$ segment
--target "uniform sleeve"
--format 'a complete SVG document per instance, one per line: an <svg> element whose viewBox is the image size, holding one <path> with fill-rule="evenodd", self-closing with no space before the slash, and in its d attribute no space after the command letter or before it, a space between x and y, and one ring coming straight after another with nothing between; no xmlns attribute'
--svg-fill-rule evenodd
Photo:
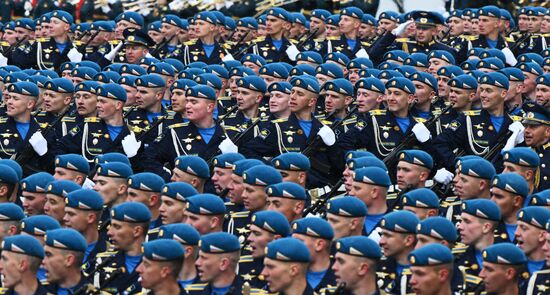
<svg viewBox="0 0 550 295"><path fill-rule="evenodd" d="M271 123L268 128L266 128L260 131L261 134L252 139L245 144L247 145L243 145L238 149L245 157L250 158L262 159L264 157L272 157L276 156L280 154L277 148L279 146L278 142L278 138L276 130L275 123Z"/></svg>
<svg viewBox="0 0 550 295"><path fill-rule="evenodd" d="M387 32L381 37L372 45L368 51L368 53L371 59L376 66L382 62L383 62L383 57L386 52L388 52L388 47L390 47L394 42L396 38L397 37L390 32Z"/></svg>
<svg viewBox="0 0 550 295"><path fill-rule="evenodd" d="M467 140L466 117L462 113L459 117L452 121L447 129L443 130L443 132L433 140L433 149L436 153L436 159L440 166L444 166L447 170L454 171L454 164L456 157L453 151L457 148L462 148Z"/></svg>
<svg viewBox="0 0 550 295"><path fill-rule="evenodd" d="M161 176L166 180L170 180L170 174L163 168L165 163L169 162L169 163L173 162L176 157L176 152L175 154L174 148L171 144L171 136L169 132L165 132L161 139L158 138L146 148L140 155L142 166L144 171L151 172Z"/></svg>

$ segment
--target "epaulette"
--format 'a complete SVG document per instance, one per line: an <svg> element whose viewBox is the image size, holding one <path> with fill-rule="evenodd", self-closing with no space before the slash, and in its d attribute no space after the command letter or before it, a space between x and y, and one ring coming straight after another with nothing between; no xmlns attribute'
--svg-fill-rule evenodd
<svg viewBox="0 0 550 295"><path fill-rule="evenodd" d="M239 260L239 263L248 262L252 262L253 260L253 259L252 255L243 255L245 256L241 256Z"/></svg>
<svg viewBox="0 0 550 295"><path fill-rule="evenodd" d="M360 43L363 44L361 45L368 47L370 47L372 44L368 42L364 41Z"/></svg>
<svg viewBox="0 0 550 295"><path fill-rule="evenodd" d="M458 254L465 253L468 247L466 246L461 246L457 245L457 246L453 248L451 252L452 252L453 255Z"/></svg>
<svg viewBox="0 0 550 295"><path fill-rule="evenodd" d="M252 40L252 42L260 42L265 40L265 37L263 36L259 37L258 37Z"/></svg>
<svg viewBox="0 0 550 295"><path fill-rule="evenodd" d="M542 147L544 150L550 147L550 142L548 142L548 143L542 146Z"/></svg>
<svg viewBox="0 0 550 295"><path fill-rule="evenodd" d="M275 295L278 293L270 293L266 290L257 288L251 288L249 294L252 295Z"/></svg>
<svg viewBox="0 0 550 295"><path fill-rule="evenodd" d="M76 46L81 46L82 45L82 41L78 40L76 41L75 41L72 43Z"/></svg>
<svg viewBox="0 0 550 295"><path fill-rule="evenodd" d="M451 207L457 205L461 205L462 203L462 201L457 201L451 202L443 201L440 206L442 208L446 208Z"/></svg>
<svg viewBox="0 0 550 295"><path fill-rule="evenodd" d="M229 202L225 202L224 204L227 208L227 206L232 206L236 204L230 201Z"/></svg>
<svg viewBox="0 0 550 295"><path fill-rule="evenodd" d="M325 119L319 119L320 122L325 125L329 126L333 124L334 123L330 121Z"/></svg>
<svg viewBox="0 0 550 295"><path fill-rule="evenodd" d="M386 110L382 109L377 109L369 111L369 114L372 115L384 115L386 114Z"/></svg>
<svg viewBox="0 0 550 295"><path fill-rule="evenodd" d="M445 200L443 201L450 202L454 202L458 200L458 197L456 196L452 196L445 198Z"/></svg>
<svg viewBox="0 0 550 295"><path fill-rule="evenodd" d="M319 42L323 42L325 39L320 38L317 38L313 39L313 41L319 43Z"/></svg>
<svg viewBox="0 0 550 295"><path fill-rule="evenodd" d="M352 116L351 118L346 119L343 123L343 125L353 124L357 123L357 118L356 116Z"/></svg>
<svg viewBox="0 0 550 295"><path fill-rule="evenodd" d="M88 117L84 119L84 122L87 123L96 123L101 121L101 118L97 117Z"/></svg>
<svg viewBox="0 0 550 295"><path fill-rule="evenodd" d="M231 96L222 96L220 97L216 100L221 101L226 101L230 100L229 101L233 99Z"/></svg>
<svg viewBox="0 0 550 295"><path fill-rule="evenodd" d="M542 269L544 270L537 271L533 273L533 275L537 275L550 273L550 269Z"/></svg>
<svg viewBox="0 0 550 295"><path fill-rule="evenodd" d="M0 288L0 294L5 294L10 290L8 288Z"/></svg>
<svg viewBox="0 0 550 295"><path fill-rule="evenodd" d="M508 42L514 42L514 39L509 37L505 37L505 41ZM535 37L534 35L533 37Z"/></svg>
<svg viewBox="0 0 550 295"><path fill-rule="evenodd" d="M51 283L49 283L47 278L43 279L42 279L39 281L41 285L46 286L47 286Z"/></svg>
<svg viewBox="0 0 550 295"><path fill-rule="evenodd" d="M232 131L239 132L242 130L234 126L224 125L223 127L227 132L227 130Z"/></svg>
<svg viewBox="0 0 550 295"><path fill-rule="evenodd" d="M190 284L185 287L185 290L188 291L200 291L204 290L207 286L209 284L205 283L199 283L195 284Z"/></svg>
<svg viewBox="0 0 550 295"><path fill-rule="evenodd" d="M0 43L1 46L9 47L10 45L7 41L3 41L1 42Z"/></svg>
<svg viewBox="0 0 550 295"><path fill-rule="evenodd" d="M389 194L386 196L386 200L393 200L398 198L398 193L391 193L392 194Z"/></svg>
<svg viewBox="0 0 550 295"><path fill-rule="evenodd" d="M229 49L228 50L232 48L232 45L225 43L220 45L222 46L221 47L225 49Z"/></svg>
<svg viewBox="0 0 550 295"><path fill-rule="evenodd" d="M470 110L466 111L463 111L463 114L466 116L470 116L479 115L481 114L481 110Z"/></svg>
<svg viewBox="0 0 550 295"><path fill-rule="evenodd" d="M398 42L405 43L403 42L408 42L412 41L408 38L398 38L394 40L396 41L394 42Z"/></svg>
<svg viewBox="0 0 550 295"><path fill-rule="evenodd" d="M62 122L74 122L76 121L76 117L72 117L66 116L62 118Z"/></svg>
<svg viewBox="0 0 550 295"><path fill-rule="evenodd" d="M339 39L339 37L335 36L329 36L331 37L327 37L326 40L334 41Z"/></svg>
<svg viewBox="0 0 550 295"><path fill-rule="evenodd" d="M161 230L159 229L161 228L158 227L148 230L147 234L148 232L148 234L157 233Z"/></svg>
<svg viewBox="0 0 550 295"><path fill-rule="evenodd" d="M189 122L181 122L183 123L178 123L170 125L168 128L172 129L181 127L185 127L189 125Z"/></svg>
<svg viewBox="0 0 550 295"><path fill-rule="evenodd" d="M279 118L281 119L272 120L272 123L282 123L288 121L288 118Z"/></svg>
<svg viewBox="0 0 550 295"><path fill-rule="evenodd" d="M259 117L260 121L264 122L268 122L270 118L269 116L261 116L263 117Z"/></svg>
<svg viewBox="0 0 550 295"><path fill-rule="evenodd" d="M467 274L465 278L465 280L466 282L471 284L478 285L483 281L482 279L478 277L473 275L469 275Z"/></svg>
<svg viewBox="0 0 550 295"><path fill-rule="evenodd" d="M173 117L176 113L175 111L171 110L166 110L166 116L171 116Z"/></svg>
<svg viewBox="0 0 550 295"><path fill-rule="evenodd" d="M45 111L41 111L39 112L34 116L42 116L40 117L45 116L47 115L47 112Z"/></svg>
<svg viewBox="0 0 550 295"><path fill-rule="evenodd" d="M420 117L414 117L415 121L419 123L422 123L427 122L427 119Z"/></svg>
<svg viewBox="0 0 550 295"><path fill-rule="evenodd" d="M250 211L246 210L248 211L243 211L231 213L230 216L233 218L245 218L249 216L250 215Z"/></svg>
<svg viewBox="0 0 550 295"><path fill-rule="evenodd" d="M523 118L522 116L512 115L510 115L510 119L511 118L513 122L518 122L522 120Z"/></svg>
<svg viewBox="0 0 550 295"><path fill-rule="evenodd" d="M289 41L290 43L295 45L299 43L299 41L294 39L289 39Z"/></svg>
<svg viewBox="0 0 550 295"><path fill-rule="evenodd" d="M473 41L479 39L479 36L475 35L471 35L473 36L466 36L465 40L466 39L470 41Z"/></svg>
<svg viewBox="0 0 550 295"><path fill-rule="evenodd" d="M0 119L0 123L6 123L8 119L7 117L1 117Z"/></svg>
<svg viewBox="0 0 550 295"><path fill-rule="evenodd" d="M37 42L46 43L44 42L49 42L50 40L50 38L48 37L45 37L37 39Z"/></svg>
<svg viewBox="0 0 550 295"><path fill-rule="evenodd" d="M403 268L402 275L411 275L412 273L410 269L411 268L405 268L404 270Z"/></svg>
<svg viewBox="0 0 550 295"><path fill-rule="evenodd" d="M110 257L117 254L119 252L117 251L107 251L99 253L95 256L100 257Z"/></svg>
<svg viewBox="0 0 550 295"><path fill-rule="evenodd" d="M122 41L118 40L112 40L107 42L111 45L117 45Z"/></svg>

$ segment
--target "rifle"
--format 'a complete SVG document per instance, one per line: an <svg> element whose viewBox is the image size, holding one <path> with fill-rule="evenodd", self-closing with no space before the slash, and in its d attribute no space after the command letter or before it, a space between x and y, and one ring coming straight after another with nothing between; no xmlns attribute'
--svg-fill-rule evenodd
<svg viewBox="0 0 550 295"><path fill-rule="evenodd" d="M304 217L311 213L312 214L318 214L324 211L325 205L332 197L336 196L340 187L344 182L344 178L340 178L338 182L333 186L329 192L319 197L315 203L306 209L304 210L303 215Z"/></svg>
<svg viewBox="0 0 550 295"><path fill-rule="evenodd" d="M512 134L513 132L509 130L503 135L504 136L499 137L497 142L495 144L483 157L485 159L493 163L495 162L503 147L505 146L508 139Z"/></svg>
<svg viewBox="0 0 550 295"><path fill-rule="evenodd" d="M14 49L19 47L26 39L24 38L20 39L16 39L16 43L15 44L10 46L4 51L2 53L6 58L7 56L5 55L9 55Z"/></svg>
<svg viewBox="0 0 550 295"><path fill-rule="evenodd" d="M236 104L227 109L225 114L221 116L218 117L218 122L220 123L224 121L229 115L237 111L238 109L238 105Z"/></svg>
<svg viewBox="0 0 550 295"><path fill-rule="evenodd" d="M83 51L100 32L98 29L88 40L85 44L81 44L77 49L80 53L81 48ZM84 33L79 40L77 41L80 41L85 35ZM88 33L87 30L85 33Z"/></svg>
<svg viewBox="0 0 550 295"><path fill-rule="evenodd" d="M508 48L512 51L515 50L518 46L532 36L530 34L526 32L527 33L522 34L520 38L516 41L515 41L513 46Z"/></svg>
<svg viewBox="0 0 550 295"><path fill-rule="evenodd" d="M151 55L155 56L160 50L163 47L168 44L173 40L176 35L173 35L169 38L164 38L154 49L151 53Z"/></svg>
<svg viewBox="0 0 550 295"><path fill-rule="evenodd" d="M234 44L234 48L237 49L237 46L241 44L245 39L248 35L250 31L248 31Z"/></svg>
<svg viewBox="0 0 550 295"><path fill-rule="evenodd" d="M314 38L319 30L318 28L308 34L306 38L298 43L296 46L298 50L301 50L304 45L308 43L308 42Z"/></svg>

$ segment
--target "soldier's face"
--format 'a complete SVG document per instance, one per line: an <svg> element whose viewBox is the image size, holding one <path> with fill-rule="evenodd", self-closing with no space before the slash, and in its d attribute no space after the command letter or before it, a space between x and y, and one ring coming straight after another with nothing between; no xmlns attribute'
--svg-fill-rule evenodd
<svg viewBox="0 0 550 295"><path fill-rule="evenodd" d="M136 100L137 104L140 109L148 109L159 103L162 98L161 92L156 88L151 88L140 86L137 87Z"/></svg>
<svg viewBox="0 0 550 295"><path fill-rule="evenodd" d="M127 183L124 179L120 179L103 176L98 176L95 180L95 184L93 188L96 191L101 195L105 204L111 204L117 200L121 196L126 194L127 190Z"/></svg>
<svg viewBox="0 0 550 295"><path fill-rule="evenodd" d="M260 186L256 186L244 183L244 189L242 195L244 207L248 210L253 211L262 210L266 208L267 202L267 195L265 192L264 187Z"/></svg>
<svg viewBox="0 0 550 295"><path fill-rule="evenodd" d="M167 224L180 223L184 221L185 202L179 201L167 196L161 196L161 205L159 209L160 216L163 224Z"/></svg>
<svg viewBox="0 0 550 295"><path fill-rule="evenodd" d="M143 257L141 262L136 269L136 272L138 272L141 279L140 283L143 288L152 289L162 284L171 274L170 274L167 266L163 267L163 263L161 262L151 260L146 257Z"/></svg>
<svg viewBox="0 0 550 295"><path fill-rule="evenodd" d="M356 68L352 68L354 69L349 69L348 76L349 81L353 84L354 84L358 81L360 77L359 72L360 69Z"/></svg>
<svg viewBox="0 0 550 295"><path fill-rule="evenodd" d="M185 213L185 223L193 227L202 235L210 233L219 225L219 217L213 217L208 215L204 215L196 214L186 210Z"/></svg>
<svg viewBox="0 0 550 295"><path fill-rule="evenodd" d="M302 210L304 206L304 202L296 200L286 198L274 197L267 197L267 206L268 204L267 210L275 211L279 212L285 216L287 220L291 221L295 220L299 216L301 216Z"/></svg>
<svg viewBox="0 0 550 295"><path fill-rule="evenodd" d="M213 171L213 174L211 178L212 181L217 193L223 192L222 191L226 188L227 188L229 184L231 181L232 170L229 168L225 168L215 167Z"/></svg>
<svg viewBox="0 0 550 295"><path fill-rule="evenodd" d="M75 93L75 100L77 108L78 115L85 117L94 116L97 111L97 95L91 93L86 91L79 91Z"/></svg>
<svg viewBox="0 0 550 295"><path fill-rule="evenodd" d="M415 96L417 100L417 104L419 105L423 105L428 103L431 102L432 97L436 94L435 93L430 86L424 83L417 81L413 81L413 83L416 89Z"/></svg>
<svg viewBox="0 0 550 295"><path fill-rule="evenodd" d="M425 43L429 42L433 40L433 37L436 33L437 32L435 27L433 26L429 26L417 25L416 28L416 32L415 37L416 41L420 42L421 43Z"/></svg>
<svg viewBox="0 0 550 295"><path fill-rule="evenodd" d="M358 111L361 113L366 113L371 110L375 109L381 103L383 99L382 95L378 92L373 91L364 89L363 88L359 88L358 90L357 88L357 97L356 102L357 100Z"/></svg>
<svg viewBox="0 0 550 295"><path fill-rule="evenodd" d="M244 189L243 178L240 176L233 174L231 176L231 181L228 185L229 192L228 195L231 202L238 204L242 203L242 194Z"/></svg>
<svg viewBox="0 0 550 295"><path fill-rule="evenodd" d="M381 238L379 244L382 249L384 256L389 257L397 257L404 252L407 248L406 244L407 234L400 233L394 232L384 229L383 229L381 234Z"/></svg>
<svg viewBox="0 0 550 295"><path fill-rule="evenodd" d="M28 96L16 93L8 93L7 100L7 107L6 111L7 115L13 117L24 113L29 110L32 110L35 104L36 100L32 99Z"/></svg>
<svg viewBox="0 0 550 295"><path fill-rule="evenodd" d="M226 259L223 254L218 254L206 253L201 250L195 264L197 268L198 274L202 282L208 282L218 278L223 269L223 260Z"/></svg>
<svg viewBox="0 0 550 295"><path fill-rule="evenodd" d="M151 192L146 192L129 187L128 190L128 194L126 200L126 202L139 202L147 206L151 206L152 199L153 195L155 198L157 193Z"/></svg>
<svg viewBox="0 0 550 295"><path fill-rule="evenodd" d="M481 187L481 182L484 181L487 186L487 180L482 180L465 174L461 174L457 178L455 184L455 193L462 199L470 199L479 197L479 195L483 194L483 190Z"/></svg>
<svg viewBox="0 0 550 295"><path fill-rule="evenodd" d="M352 218L340 216L331 213L327 213L327 220L333 229L334 233L334 237L333 240L336 240L340 238L350 236L352 232L352 221L356 218Z"/></svg>
<svg viewBox="0 0 550 295"><path fill-rule="evenodd" d="M488 35L498 30L500 21L500 19L495 17L481 16L479 16L479 33L483 35Z"/></svg>
<svg viewBox="0 0 550 295"><path fill-rule="evenodd" d="M389 32L397 27L397 22L386 19L381 19L379 22L379 29Z"/></svg>
<svg viewBox="0 0 550 295"><path fill-rule="evenodd" d="M372 186L368 184L356 181L352 181L350 188L349 194L356 197L362 201L368 206L368 205L372 204L373 199L372 198L372 192L373 186Z"/></svg>
<svg viewBox="0 0 550 295"><path fill-rule="evenodd" d="M437 209L433 209L421 208L410 206L404 206L403 210L409 211L413 213L421 220L423 220L431 216L436 216L437 214Z"/></svg>
<svg viewBox="0 0 550 295"><path fill-rule="evenodd" d="M543 244L542 250L544 254L547 266L550 266L550 234L546 234L544 245Z"/></svg>
<svg viewBox="0 0 550 295"><path fill-rule="evenodd" d="M266 25L266 31L268 35L274 35L279 33L286 27L288 30L290 27L290 23L287 22L280 18L269 15L267 16Z"/></svg>
<svg viewBox="0 0 550 295"><path fill-rule="evenodd" d="M448 77L443 75L439 75L437 76L438 86L438 91L439 95L443 97L447 97L449 94L450 86L449 88L448 81L451 79Z"/></svg>
<svg viewBox="0 0 550 295"><path fill-rule="evenodd" d="M49 36L52 37L57 37L62 36L68 32L70 28L70 25L57 18L53 17L52 17L49 24L50 24L49 29Z"/></svg>
<svg viewBox="0 0 550 295"><path fill-rule="evenodd" d="M50 216L55 219L61 223L63 220L65 205L64 198L58 196L53 194L47 194L46 197L46 202L44 208L45 214Z"/></svg>
<svg viewBox="0 0 550 295"><path fill-rule="evenodd" d="M104 97L98 97L97 108L98 113L98 117L102 118L103 119L110 118L116 114L118 109L117 105L119 102L113 99L111 99ZM123 110L122 109L122 104L118 107L120 107L119 111Z"/></svg>
<svg viewBox="0 0 550 295"><path fill-rule="evenodd" d="M242 65L250 69L255 72L257 76L259 73L260 66L259 65L252 62L246 61Z"/></svg>
<svg viewBox="0 0 550 295"><path fill-rule="evenodd" d="M88 222L92 220L97 220L97 218L91 217L90 214L94 214L90 211L81 210L70 207L65 207L65 213L63 218L64 226L68 228L71 228L84 234L92 224Z"/></svg>
<svg viewBox="0 0 550 295"><path fill-rule="evenodd" d="M315 105L316 101L314 94L302 88L297 87L293 87L291 91L290 101L289 104L291 112L295 113L311 109Z"/></svg>
<svg viewBox="0 0 550 295"><path fill-rule="evenodd" d="M482 238L484 234L492 234L492 228L489 232L483 229L483 223L481 219L467 213L462 212L461 215L461 220L456 227L458 228L462 243L469 245L474 245Z"/></svg>
<svg viewBox="0 0 550 295"><path fill-rule="evenodd" d="M275 239L275 235L251 223L250 228L250 234L247 239L251 248L251 253L252 257L256 258L265 257L265 249L268 243Z"/></svg>
<svg viewBox="0 0 550 295"><path fill-rule="evenodd" d="M24 191L22 192L23 198L23 207L25 211L26 215L30 216L42 214L44 213L44 206L46 202L46 197L44 193L35 193Z"/></svg>
<svg viewBox="0 0 550 295"><path fill-rule="evenodd" d="M137 64L140 60L141 58L145 57L148 52L148 50L145 46L139 45L126 45L125 48L125 56L129 64Z"/></svg>
<svg viewBox="0 0 550 295"><path fill-rule="evenodd" d="M524 178L527 182L530 182L534 180L533 178L534 178L535 173L533 168L524 167L520 165L505 161L503 164L504 168L502 172L503 173L514 173L518 174Z"/></svg>
<svg viewBox="0 0 550 295"><path fill-rule="evenodd" d="M198 37L204 37L212 33L216 30L216 26L208 22L201 20L196 20L195 23L194 28L194 32L197 38Z"/></svg>
<svg viewBox="0 0 550 295"><path fill-rule="evenodd" d="M480 272L479 276L483 281L485 285L485 291L488 293L495 293L506 288L511 285L512 280L516 275L516 271L508 271L508 269L513 267L484 261L483 263L483 267Z"/></svg>
<svg viewBox="0 0 550 295"><path fill-rule="evenodd" d="M348 103L351 102L351 97L329 90L325 98L325 110L329 113L334 111L338 112L345 111L345 107L346 108Z"/></svg>
<svg viewBox="0 0 550 295"><path fill-rule="evenodd" d="M269 101L269 108L271 113L274 114L281 114L286 112L289 108L290 95L286 93L278 91L274 91L272 92L271 93L271 97Z"/></svg>
<svg viewBox="0 0 550 295"><path fill-rule="evenodd" d="M543 19L543 17L541 16L529 16L528 27L528 32L532 33L536 33L540 32L541 26Z"/></svg>
<svg viewBox="0 0 550 295"><path fill-rule="evenodd" d="M202 120L210 117L213 112L214 108L214 101L206 99L199 98L193 97L187 97L186 106L186 117L192 122Z"/></svg>
<svg viewBox="0 0 550 295"><path fill-rule="evenodd" d="M546 239L546 231L542 229L538 228L518 219L517 226L515 233L515 237L518 243L517 244L520 249L529 257L537 251L539 251L539 248L545 243Z"/></svg>
<svg viewBox="0 0 550 295"><path fill-rule="evenodd" d="M24 255L8 251L2 251L0 261L0 272L2 273L3 277L2 283L4 288L12 288L18 284L22 283L21 260L26 259Z"/></svg>
<svg viewBox="0 0 550 295"><path fill-rule="evenodd" d="M326 27L327 37L339 37L341 34L339 27L340 26L332 25L327 24Z"/></svg>
<svg viewBox="0 0 550 295"><path fill-rule="evenodd" d="M126 20L121 20L117 22L115 28L115 38L119 40L123 40L123 31L128 28L134 28L138 29L142 28L138 25L130 22Z"/></svg>
<svg viewBox="0 0 550 295"><path fill-rule="evenodd" d="M321 34L325 32L326 28L324 21L316 17L311 17L310 22L310 31L312 32L318 29L317 34Z"/></svg>
<svg viewBox="0 0 550 295"><path fill-rule="evenodd" d="M505 90L496 86L489 85L483 84L479 86L480 92L480 99L483 109L490 112L499 109L503 104L504 98L507 94L507 90Z"/></svg>
<svg viewBox="0 0 550 295"><path fill-rule="evenodd" d="M65 168L61 167L56 167L54 171L54 175L53 175L56 180L68 180L74 182L78 184L84 180L83 174L70 169Z"/></svg>
<svg viewBox="0 0 550 295"><path fill-rule="evenodd" d="M411 271L412 273L410 281L411 286L415 294L422 295L437 294L440 289L444 286L444 283L449 276L449 271L445 269L438 266L411 266ZM445 271L445 274L440 273Z"/></svg>
<svg viewBox="0 0 550 295"><path fill-rule="evenodd" d="M6 30L3 36L4 40L10 44L10 45L14 45L17 41L17 35L16 31L12 30Z"/></svg>
<svg viewBox="0 0 550 295"><path fill-rule="evenodd" d="M514 195L497 187L493 187L490 189L491 195L491 201L495 202L499 206L503 219L506 218L511 217L515 215L517 210L523 206L523 199L518 195Z"/></svg>
<svg viewBox="0 0 550 295"><path fill-rule="evenodd" d="M237 93L237 97L236 95L238 108L240 111L250 110L258 106L260 101L261 101L262 97L261 93L245 88L241 87L239 87Z"/></svg>
<svg viewBox="0 0 550 295"><path fill-rule="evenodd" d="M538 147L542 145L547 142L550 137L550 125L540 125L524 124L525 128L524 135L526 145L532 147Z"/></svg>
<svg viewBox="0 0 550 295"><path fill-rule="evenodd" d="M339 26L340 32L344 34L347 34L355 31L358 30L360 25L361 25L360 20L357 19L346 15L342 15L340 19Z"/></svg>
<svg viewBox="0 0 550 295"><path fill-rule="evenodd" d="M526 14L523 14L518 16L518 27L520 32L525 32L528 30L528 26L529 18Z"/></svg>
<svg viewBox="0 0 550 295"><path fill-rule="evenodd" d="M22 40L30 38L30 35L32 31L22 28L16 28L15 30L17 35L17 39L20 40Z"/></svg>
<svg viewBox="0 0 550 295"><path fill-rule="evenodd" d="M283 262L275 260L268 258L264 258L264 267L261 273L265 278L270 292L278 292L282 291L286 288L291 285L295 274L295 270L291 270L291 265L296 263L288 262ZM298 268L301 266L295 266Z"/></svg>
<svg viewBox="0 0 550 295"><path fill-rule="evenodd" d="M112 219L111 224L107 233L108 236L115 248L120 251L124 251L128 250L135 241L135 236L134 232L137 230L131 224L124 222L118 220Z"/></svg>
<svg viewBox="0 0 550 295"><path fill-rule="evenodd" d="M399 161L397 167L397 183L398 187L402 190L410 186L414 188L418 187L422 180L425 180L427 174L429 174L429 171L426 171L427 169L420 167L420 166L403 161Z"/></svg>
<svg viewBox="0 0 550 295"><path fill-rule="evenodd" d="M541 105L543 106L547 106L547 105L550 100L550 86L549 86L542 84L538 84L535 89L536 89L535 95L536 101L536 103Z"/></svg>
<svg viewBox="0 0 550 295"><path fill-rule="evenodd" d="M163 33L157 31L151 30L147 32L149 33L148 34L154 42L158 44L159 43L164 39Z"/></svg>
<svg viewBox="0 0 550 295"><path fill-rule="evenodd" d="M73 254L63 253L65 251L46 245L45 244L44 249L45 255L42 264L45 269L48 282L53 283L58 283L66 278L68 258L69 255L74 256Z"/></svg>
<svg viewBox="0 0 550 295"><path fill-rule="evenodd" d="M450 35L455 36L457 36L461 35L464 31L464 21L460 18L456 17L452 17L449 22L450 28Z"/></svg>
<svg viewBox="0 0 550 295"><path fill-rule="evenodd" d="M161 33L168 38L176 34L179 29L177 26L170 24L166 23L162 23L161 29Z"/></svg>
<svg viewBox="0 0 550 295"><path fill-rule="evenodd" d="M401 112L408 109L409 104L411 99L409 94L402 90L397 88L388 88L385 95L387 106L389 111L396 113Z"/></svg>
<svg viewBox="0 0 550 295"><path fill-rule="evenodd" d="M471 102L471 95L472 91L462 89L454 87L450 87L449 98L449 102L453 104L453 108L459 110L461 110L467 107Z"/></svg>
<svg viewBox="0 0 550 295"><path fill-rule="evenodd" d="M545 33L549 33L550 31L550 15L545 15L543 20L541 24L541 30L540 32L544 34Z"/></svg>
<svg viewBox="0 0 550 295"><path fill-rule="evenodd" d="M337 284L345 283L346 287L346 290L354 290L355 285L369 272L375 272L376 270L369 268L367 263L367 259L342 253L338 251L335 255L335 259L332 268L336 277Z"/></svg>
<svg viewBox="0 0 550 295"><path fill-rule="evenodd" d="M429 60L429 64L428 71L429 73L435 76L440 68L444 66L450 65L450 63L446 61L439 58L430 58Z"/></svg>
<svg viewBox="0 0 550 295"><path fill-rule="evenodd" d="M44 110L50 112L57 113L61 111L67 106L69 105L71 100L71 96L63 93L59 93L51 90L46 90L43 96L44 100L43 105Z"/></svg>

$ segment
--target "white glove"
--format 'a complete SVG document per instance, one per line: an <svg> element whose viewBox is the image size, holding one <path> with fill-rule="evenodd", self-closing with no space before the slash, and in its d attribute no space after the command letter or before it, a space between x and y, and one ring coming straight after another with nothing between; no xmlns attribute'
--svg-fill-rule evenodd
<svg viewBox="0 0 550 295"><path fill-rule="evenodd" d="M108 53L104 55L105 59L106 59L112 62L117 54L119 52L123 45L123 42L120 42L115 48Z"/></svg>
<svg viewBox="0 0 550 295"><path fill-rule="evenodd" d="M501 50L505 57L506 63L511 66L513 67L514 66L517 64L517 60L511 50L507 47L506 47Z"/></svg>
<svg viewBox="0 0 550 295"><path fill-rule="evenodd" d="M523 130L515 130L517 131L513 131L512 135L509 137L505 145L502 149L502 151L508 151L513 148L520 143L524 141L524 135Z"/></svg>
<svg viewBox="0 0 550 295"><path fill-rule="evenodd" d="M511 124L510 124L508 128L508 130L509 130L515 133L518 132L519 132L523 133L525 129L521 122L515 122Z"/></svg>
<svg viewBox="0 0 550 295"><path fill-rule="evenodd" d="M105 5L101 6L101 9L103 13L108 13L112 10L111 9L109 5Z"/></svg>
<svg viewBox="0 0 550 295"><path fill-rule="evenodd" d="M447 185L448 184L451 182L454 176L455 175L444 168L442 168L438 170L437 171L433 179L437 182L440 183Z"/></svg>
<svg viewBox="0 0 550 295"><path fill-rule="evenodd" d="M333 130L329 127L325 125L319 130L318 134L321 138L325 144L325 145L330 146L334 145L334 144L336 141L336 136Z"/></svg>
<svg viewBox="0 0 550 295"><path fill-rule="evenodd" d="M47 143L46 139L45 139L40 131L38 131L33 134L29 140L29 142L32 146L36 153L40 156L42 156L47 153L48 150Z"/></svg>
<svg viewBox="0 0 550 295"><path fill-rule="evenodd" d="M8 60L4 55L0 54L0 66L4 66L8 65Z"/></svg>
<svg viewBox="0 0 550 295"><path fill-rule="evenodd" d="M73 47L73 48L70 49L67 55L71 62L81 62L83 57L83 53L82 55L77 49Z"/></svg>
<svg viewBox="0 0 550 295"><path fill-rule="evenodd" d="M230 138L226 138L220 143L219 148L222 153L222 154L231 153L237 153L238 151L238 147L234 144Z"/></svg>
<svg viewBox="0 0 550 295"><path fill-rule="evenodd" d="M359 58L361 57L370 58L370 57L367 52L364 48L362 48L354 55Z"/></svg>
<svg viewBox="0 0 550 295"><path fill-rule="evenodd" d="M406 22L402 24L401 24L396 28L391 31L391 32L394 36L398 36L402 35L405 31L407 27L411 22L412 24L412 20L410 20Z"/></svg>
<svg viewBox="0 0 550 295"><path fill-rule="evenodd" d="M93 189L93 188L95 185L95 183L91 180L88 178L86 178L82 186L83 189Z"/></svg>
<svg viewBox="0 0 550 295"><path fill-rule="evenodd" d="M170 10L174 11L178 11L182 10L184 5L184 1L180 0L177 0L170 2L168 5L170 9Z"/></svg>
<svg viewBox="0 0 550 295"><path fill-rule="evenodd" d="M420 143L424 143L430 139L431 138L431 134L430 132L425 125L421 122L417 123L413 126L412 131L414 134L416 138Z"/></svg>
<svg viewBox="0 0 550 295"><path fill-rule="evenodd" d="M287 48L285 52L286 52L290 60L295 61L297 56L300 52L297 47L293 44Z"/></svg>
<svg viewBox="0 0 550 295"><path fill-rule="evenodd" d="M130 158L134 157L137 153L141 146L141 141L137 141L136 137L134 132L132 132L129 134L121 141L125 154Z"/></svg>

